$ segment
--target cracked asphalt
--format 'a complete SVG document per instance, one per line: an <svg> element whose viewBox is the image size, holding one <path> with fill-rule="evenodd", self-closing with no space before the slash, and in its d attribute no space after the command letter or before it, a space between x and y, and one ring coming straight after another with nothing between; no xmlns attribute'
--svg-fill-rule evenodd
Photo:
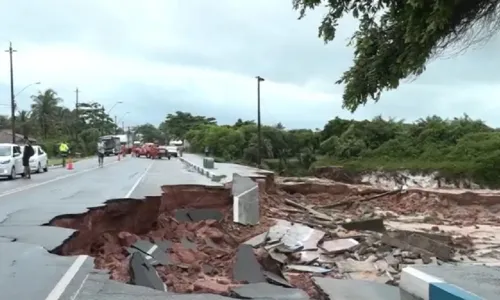
<svg viewBox="0 0 500 300"><path fill-rule="evenodd" d="M169 184L213 184L209 179L187 170L179 160L155 160L128 157L119 161L114 157L108 157L103 168L97 168L97 159L90 159L77 162L74 170L55 168L46 173L33 175L31 180L18 179L13 181L0 180L0 289L2 293L2 299L65 300L114 299L126 300L131 299L206 299L229 299L218 295L175 295L137 286L128 285L109 280L107 274L94 270L92 258L86 256L66 257L54 255L47 252L58 246L74 232L70 229L42 226L56 216L66 214L84 213L88 208L102 205L104 201L117 198L141 198L148 195L161 195L160 185Z"/></svg>

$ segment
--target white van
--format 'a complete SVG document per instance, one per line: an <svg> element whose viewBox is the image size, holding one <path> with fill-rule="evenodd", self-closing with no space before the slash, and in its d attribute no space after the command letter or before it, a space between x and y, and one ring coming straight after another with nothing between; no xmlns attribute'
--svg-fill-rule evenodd
<svg viewBox="0 0 500 300"><path fill-rule="evenodd" d="M21 147L15 144L7 143L0 143L0 177L7 177L10 179L16 179L17 175L23 175L24 170L22 163L22 156Z"/></svg>

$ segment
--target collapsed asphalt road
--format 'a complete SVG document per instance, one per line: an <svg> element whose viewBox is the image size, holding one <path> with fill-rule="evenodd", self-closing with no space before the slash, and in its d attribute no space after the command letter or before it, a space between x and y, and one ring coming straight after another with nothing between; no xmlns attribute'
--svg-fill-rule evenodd
<svg viewBox="0 0 500 300"><path fill-rule="evenodd" d="M85 255L75 256L57 256L47 252L61 245L74 231L70 229L46 226L39 226L49 222L56 216L86 212L88 207L101 206L105 200L117 198L138 198L161 194L160 185L165 184L176 184L183 183L208 185L212 184L207 178L187 171L178 160L157 160L128 158L118 162L113 158L107 159L105 168L95 168L96 162L90 161L75 165L75 170L54 169L40 176L33 176L32 180L19 180L0 183L0 289L4 299L40 299L44 300L105 298L134 299L138 297L169 299L186 299L179 295L174 295L170 298L166 298L164 293L136 286L128 286L109 280L107 274L93 270L94 264L92 259ZM193 295L184 295L193 299L197 298ZM206 300L208 296L199 295ZM215 294L212 299L219 299Z"/></svg>

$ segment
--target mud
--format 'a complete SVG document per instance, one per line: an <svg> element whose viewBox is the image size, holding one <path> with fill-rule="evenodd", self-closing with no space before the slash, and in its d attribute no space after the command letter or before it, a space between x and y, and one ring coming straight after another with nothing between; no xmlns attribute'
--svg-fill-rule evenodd
<svg viewBox="0 0 500 300"><path fill-rule="evenodd" d="M109 270L111 279L126 282L130 282L129 255L127 249L139 240L147 240L153 243L161 241L171 241L172 245L167 251L170 264L155 267L162 280L166 283L169 292L188 293L201 293L205 292L228 295L230 287L240 284L231 278L235 252L239 244L253 236L266 231L274 222L264 216L258 226L248 227L232 223L232 198L228 188L186 185L162 186L162 196L139 199L110 199L104 206L90 209L87 213L76 215L58 216L46 225L76 229L75 234L52 252L61 255L71 255L86 254L95 258L95 268ZM220 222L209 220L197 222L180 222L174 218L176 209L209 208L216 209L224 214L224 219ZM195 243L197 247L186 249L181 242L183 238ZM266 206L262 205L262 213L266 211Z"/></svg>

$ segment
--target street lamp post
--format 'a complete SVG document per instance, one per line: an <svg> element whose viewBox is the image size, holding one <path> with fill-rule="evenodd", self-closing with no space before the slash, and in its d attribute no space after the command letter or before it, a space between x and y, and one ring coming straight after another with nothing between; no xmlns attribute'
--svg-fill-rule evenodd
<svg viewBox="0 0 500 300"><path fill-rule="evenodd" d="M11 100L11 106L14 111L14 115L10 117L13 119L11 120L12 124L12 143L15 143L15 111L17 107L15 100L21 93L30 87L34 85L38 85L42 83L40 82L37 82L26 85L25 87L24 87L18 92L17 92Z"/></svg>
<svg viewBox="0 0 500 300"><path fill-rule="evenodd" d="M23 88L17 93L15 94L14 99L25 90L30 87L34 85L39 85L42 83L40 82L37 82L29 84Z"/></svg>
<svg viewBox="0 0 500 300"><path fill-rule="evenodd" d="M260 83L264 81L265 81L265 79L259 76L256 77L257 81L257 119L258 139L258 153L257 160L258 166L260 169L261 165L261 151L262 146L261 125L261 115L260 94Z"/></svg>
<svg viewBox="0 0 500 300"><path fill-rule="evenodd" d="M119 104L121 104L124 102L120 101L116 101L118 102L114 103L112 107L108 110L107 114L109 115L112 110Z"/></svg>
<svg viewBox="0 0 500 300"><path fill-rule="evenodd" d="M124 120L123 120L125 116L129 114L131 112L127 112L123 114L119 120L121 121L122 125L122 129L124 132ZM117 124L116 116L115 117L115 121L116 127L119 127L118 123L119 124L118 122Z"/></svg>

